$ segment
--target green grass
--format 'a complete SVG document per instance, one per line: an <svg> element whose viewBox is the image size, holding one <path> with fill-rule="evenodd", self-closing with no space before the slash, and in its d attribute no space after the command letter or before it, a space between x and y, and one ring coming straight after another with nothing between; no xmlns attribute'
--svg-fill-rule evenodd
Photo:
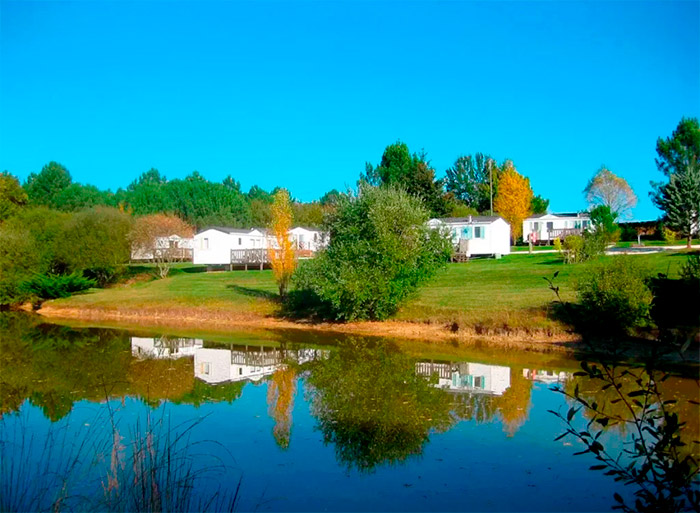
<svg viewBox="0 0 700 513"><path fill-rule="evenodd" d="M476 260L462 264L450 264L425 286L397 314L397 319L428 322L456 322L461 326L481 325L488 328L506 325L512 328L543 328L553 327L558 324L547 317L547 305L556 298L544 279L559 271L555 284L559 286L563 300L575 300L575 294L573 286L575 279L585 273L591 264L565 265L557 254L541 255L524 255L496 260ZM661 253L629 257L645 263L653 273L663 272L675 277L686 257L679 253ZM618 256L607 256L600 259L621 258Z"/></svg>
<svg viewBox="0 0 700 513"><path fill-rule="evenodd" d="M555 298L544 279L559 271L556 281L565 300L573 300L575 296L573 285L576 278L587 272L591 264L565 265L558 254L534 254L494 259L473 260L467 263L449 264L419 290L394 317L399 320L436 323L456 322L461 326L503 327L548 329L560 326L548 316L547 307ZM137 311L178 310L186 311L200 308L226 315L275 315L279 310L276 285L270 270L202 273L177 272L166 279L123 285L108 289L95 290L51 303L57 306ZM663 272L675 277L686 258L680 251L628 257L643 262L654 273ZM620 256L607 256L602 259L621 258Z"/></svg>

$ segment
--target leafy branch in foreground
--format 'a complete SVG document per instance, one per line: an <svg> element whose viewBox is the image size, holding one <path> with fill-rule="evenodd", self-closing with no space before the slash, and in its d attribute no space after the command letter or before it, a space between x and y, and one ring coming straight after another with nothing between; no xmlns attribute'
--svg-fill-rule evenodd
<svg viewBox="0 0 700 513"><path fill-rule="evenodd" d="M645 369L638 371L627 369L622 370L603 364L599 366L581 362L582 371L575 373L575 377L586 377L599 390L612 394L613 398L605 405L586 398L581 394L577 383L572 393L560 388L555 389L575 402L565 415L557 411L549 410L566 424L566 431L557 437L555 441L570 435L580 441L586 448L573 455L592 454L598 462L589 469L602 472L627 485L636 485L634 506L627 504L619 494L615 493L616 509L627 511L656 512L700 511L700 484L698 474L697 452L700 442L693 440L690 447L682 440L681 431L685 425L674 410L677 399L663 399L659 385L670 376L665 373L658 378L653 370ZM616 425L628 431L632 440L617 454L605 448L599 437L608 429ZM583 430L574 426L574 419L582 409L590 419ZM700 404L694 400L688 400L695 405Z"/></svg>

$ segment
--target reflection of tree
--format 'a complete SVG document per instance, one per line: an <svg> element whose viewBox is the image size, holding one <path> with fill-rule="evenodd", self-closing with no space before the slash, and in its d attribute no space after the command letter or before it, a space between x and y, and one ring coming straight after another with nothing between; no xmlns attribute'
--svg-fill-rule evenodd
<svg viewBox="0 0 700 513"><path fill-rule="evenodd" d="M267 401L269 407L268 414L274 419L275 423L273 430L273 435L278 445L284 449L288 448L290 440L292 421L292 412L294 404L294 397L296 393L296 371L294 367L290 366L286 366L278 370L272 375L268 383Z"/></svg>
<svg viewBox="0 0 700 513"><path fill-rule="evenodd" d="M531 401L532 382L524 377L521 369L511 368L511 375L510 386L501 397L494 397L494 402L495 408L499 411L504 424L504 430L509 436L513 436L528 418Z"/></svg>
<svg viewBox="0 0 700 513"><path fill-rule="evenodd" d="M77 330L55 325L38 323L32 316L13 314L0 314L0 414L17 410L26 399L42 409L47 417L55 421L66 415L71 409L74 401L82 399L104 399L105 395L124 394L126 387L126 374L131 356L127 337L124 333L112 330L90 329Z"/></svg>
<svg viewBox="0 0 700 513"><path fill-rule="evenodd" d="M326 359L314 363L309 380L313 415L317 418L326 443L335 443L337 459L350 467L368 471L381 464L401 462L410 456L420 454L431 429L446 429L451 423L449 394L435 387L426 379L416 375L414 362L404 354L393 351L382 345L370 349L361 341L348 341Z"/></svg>
<svg viewBox="0 0 700 513"><path fill-rule="evenodd" d="M149 358L140 360L136 359L132 360L129 370L129 393L135 394L142 398L149 404L156 405L163 399L174 399L179 398L192 390L194 385L194 376L193 361L189 358L167 359L157 359Z"/></svg>

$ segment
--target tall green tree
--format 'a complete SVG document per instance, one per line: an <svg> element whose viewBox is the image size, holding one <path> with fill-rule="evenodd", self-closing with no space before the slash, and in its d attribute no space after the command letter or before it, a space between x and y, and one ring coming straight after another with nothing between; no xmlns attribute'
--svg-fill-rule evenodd
<svg viewBox="0 0 700 513"><path fill-rule="evenodd" d="M21 186L18 179L7 171L3 171L0 175L0 222L10 217L26 205L28 201L28 195Z"/></svg>
<svg viewBox="0 0 700 513"><path fill-rule="evenodd" d="M686 239L690 248L693 234L697 233L700 220L700 126L697 118L683 118L671 136L665 139L659 138L657 142L657 167L668 178L668 182L652 182L653 192L650 194L654 203L665 212L664 221L672 229L681 233Z"/></svg>
<svg viewBox="0 0 700 513"><path fill-rule="evenodd" d="M489 156L482 153L477 153L473 155L460 156L451 167L446 170L445 189L458 200L470 207L480 212L491 212L491 198L496 196L500 171L495 161Z"/></svg>
<svg viewBox="0 0 700 513"><path fill-rule="evenodd" d="M40 206L57 207L56 199L62 191L71 185L72 179L68 170L62 165L56 162L52 161L45 165L38 174L31 173L24 184L24 188L27 193L30 203Z"/></svg>
<svg viewBox="0 0 700 513"><path fill-rule="evenodd" d="M442 180L435 179L435 171L430 164L424 152L411 154L407 145L399 140L385 149L380 164L375 167L368 163L365 171L360 180L371 185L384 185L403 188L410 194L415 196L422 200L425 206L430 212L432 216L444 216L449 208L447 199L444 194Z"/></svg>
<svg viewBox="0 0 700 513"><path fill-rule="evenodd" d="M532 197L531 204L531 208L532 214L543 214L547 213L550 201L549 199L544 199L541 195L537 195Z"/></svg>

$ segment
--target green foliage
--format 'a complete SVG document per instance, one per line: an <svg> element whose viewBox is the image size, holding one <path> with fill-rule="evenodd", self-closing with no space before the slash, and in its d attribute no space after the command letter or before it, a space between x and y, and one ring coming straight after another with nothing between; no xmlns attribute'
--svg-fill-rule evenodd
<svg viewBox="0 0 700 513"><path fill-rule="evenodd" d="M532 214L545 214L547 213L550 201L549 199L546 199L539 195L537 195L532 198L531 202L531 206Z"/></svg>
<svg viewBox="0 0 700 513"><path fill-rule="evenodd" d="M27 204L28 200L28 196L20 184L18 179L5 170L0 175L0 223L13 215Z"/></svg>
<svg viewBox="0 0 700 513"><path fill-rule="evenodd" d="M609 333L621 333L638 326L642 326L648 323L652 298L652 294L647 284L649 272L631 257L618 256L594 265L577 281L576 286L579 302L590 321L590 328Z"/></svg>
<svg viewBox="0 0 700 513"><path fill-rule="evenodd" d="M295 277L296 293L293 309L308 306L308 301L314 297L320 315L329 316L339 320L384 319L395 312L399 306L418 285L430 277L439 266L442 266L451 252L450 240L443 234L427 228L428 214L419 201L398 188L362 185L357 196L346 195L337 203L337 208L327 216L326 227L330 234L330 245L314 259L304 264ZM307 303L299 305L300 298Z"/></svg>
<svg viewBox="0 0 700 513"><path fill-rule="evenodd" d="M695 253L688 255L688 258L685 263L681 266L680 273L681 278L685 280L691 281L696 280L700 282L700 253Z"/></svg>
<svg viewBox="0 0 700 513"><path fill-rule="evenodd" d="M565 251L565 263L581 263L590 260L599 256L605 252L607 241L607 235L602 232L586 232L583 236L577 235L569 235L564 240L562 246Z"/></svg>
<svg viewBox="0 0 700 513"><path fill-rule="evenodd" d="M421 199L425 207L433 217L445 216L448 207L446 198L442 190L443 185L441 180L435 180L435 171L430 164L425 153L417 153L411 154L406 144L398 141L385 149L380 163L377 167L367 164L365 173L361 177L361 181L375 186L384 185L403 188L410 194Z"/></svg>
<svg viewBox="0 0 700 513"><path fill-rule="evenodd" d="M582 250L583 252L583 237L578 235L568 235L564 240L562 245L565 251L566 251L565 258L566 263L575 263L583 261Z"/></svg>
<svg viewBox="0 0 700 513"><path fill-rule="evenodd" d="M342 194L336 189L331 189L333 190L329 191L322 196L319 201L322 206L330 206L335 204L335 203Z"/></svg>
<svg viewBox="0 0 700 513"><path fill-rule="evenodd" d="M379 465L404 461L411 456L419 455L432 430L445 430L451 423L449 394L434 386L435 380L430 381L416 374L414 360L384 344L372 348L364 340L351 340L340 345L339 350L330 352L329 358L314 362L308 381L311 388L312 413L316 418L325 443L334 444L338 461L348 467L370 472Z"/></svg>
<svg viewBox="0 0 700 513"><path fill-rule="evenodd" d="M496 197L500 172L499 168L491 157L482 153L477 153L474 155L460 156L451 168L446 169L446 176L445 185L447 192L452 194L455 198L471 208L479 212L489 212L491 207L491 180L493 180L493 197Z"/></svg>
<svg viewBox="0 0 700 513"><path fill-rule="evenodd" d="M75 212L84 209L101 205L107 205L113 202L113 196L111 192L107 191L101 191L94 186L90 185L85 185L73 183L59 192L54 197L53 206L58 209L67 212Z"/></svg>
<svg viewBox="0 0 700 513"><path fill-rule="evenodd" d="M634 505L627 504L619 494L613 494L616 505L612 508L628 512L659 512L700 511L700 483L697 478L699 470L692 446L698 447L700 440L683 441L685 423L679 417L677 405L678 399L663 394L663 383L669 376L656 371L649 364L642 370L620 369L608 364L592 365L584 361L581 365L582 371L575 373L576 378L587 378L590 387L600 391L608 391L612 399L602 404L581 394L578 382L572 391L558 390L574 402L566 414L549 410L566 425L566 431L554 440L570 436L582 443L584 449L573 455L591 454L598 463L589 468L593 471L602 471L615 480L636 488ZM629 432L631 442L619 447L604 447L605 438L601 436L612 427ZM583 410L589 420L583 429L575 425L576 415Z"/></svg>
<svg viewBox="0 0 700 513"><path fill-rule="evenodd" d="M132 217L114 208L106 207L97 207L79 212L71 216L66 223L61 241L60 253L62 262L64 262L69 270L85 270L94 269L94 275L99 276L103 286L108 274L113 274L116 267L129 261L131 247L129 236L132 226Z"/></svg>
<svg viewBox="0 0 700 513"><path fill-rule="evenodd" d="M476 216L480 214L477 210L462 203L454 203L451 207L448 213L450 217L461 217Z"/></svg>
<svg viewBox="0 0 700 513"><path fill-rule="evenodd" d="M83 276L82 273L77 272L66 275L40 274L22 283L22 287L29 295L37 297L41 299L53 299L69 297L73 293L83 291L95 286L96 282Z"/></svg>
<svg viewBox="0 0 700 513"><path fill-rule="evenodd" d="M606 205L599 205L591 210L590 213L591 222L594 228L595 233L601 237L607 242L614 242L620 239L620 229L616 224L618 214L612 211L610 206Z"/></svg>
<svg viewBox="0 0 700 513"><path fill-rule="evenodd" d="M657 167L668 179L667 183L652 183L654 191L650 194L655 205L665 212L664 222L672 229L680 233L687 238L689 247L693 233L697 228L700 217L700 126L696 118L683 118L670 138L657 140Z"/></svg>
<svg viewBox="0 0 700 513"><path fill-rule="evenodd" d="M62 191L70 186L72 182L71 176L68 170L62 165L53 161L44 166L38 174L32 173L28 177L24 186L29 198L30 204L57 208L57 197Z"/></svg>

